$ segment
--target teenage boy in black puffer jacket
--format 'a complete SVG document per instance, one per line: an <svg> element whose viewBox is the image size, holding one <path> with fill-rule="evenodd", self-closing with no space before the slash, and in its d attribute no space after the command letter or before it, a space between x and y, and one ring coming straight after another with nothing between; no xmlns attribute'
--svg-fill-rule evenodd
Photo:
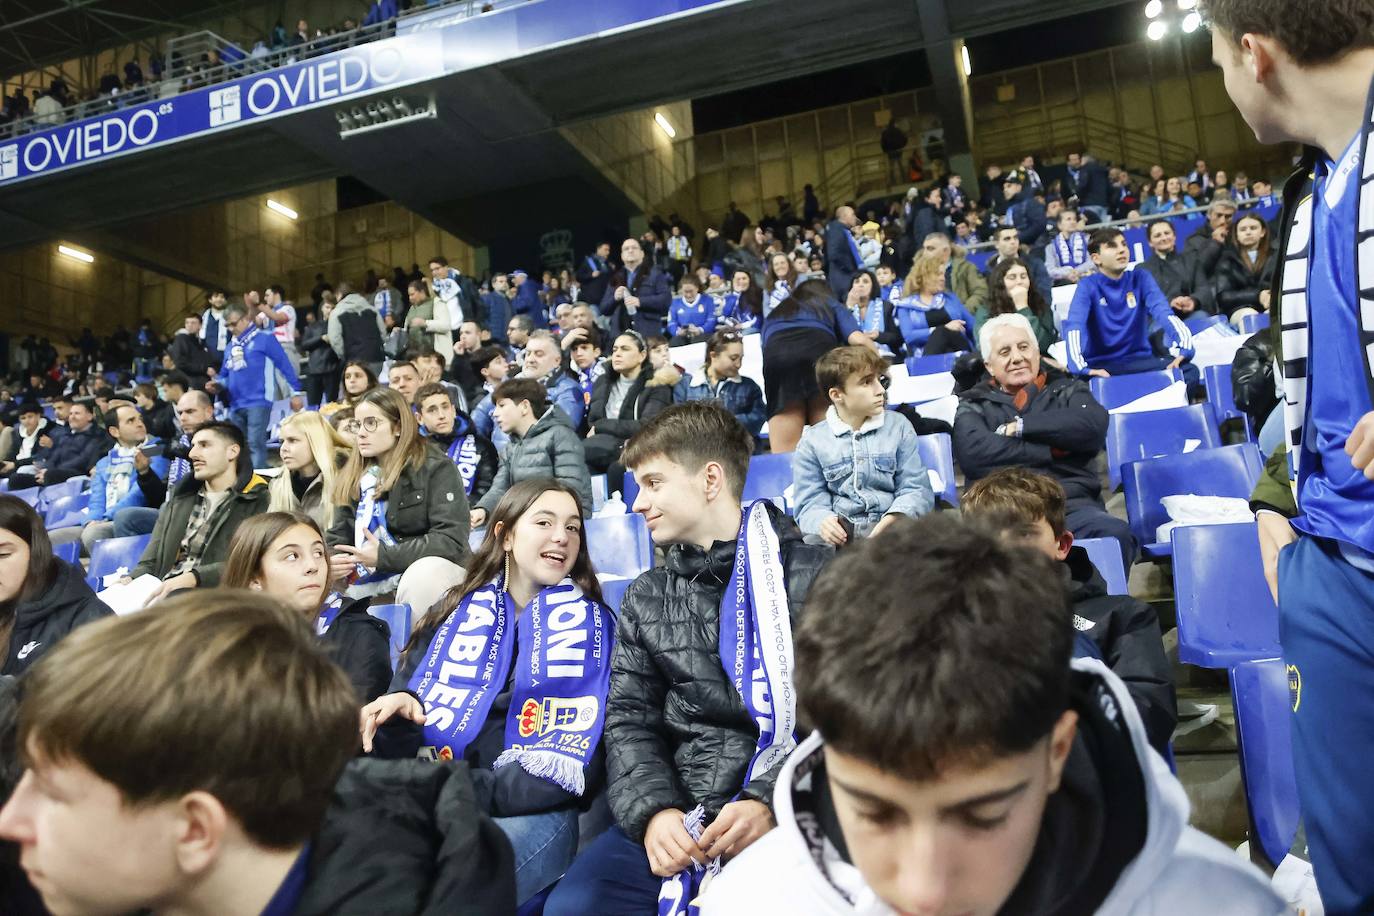
<svg viewBox="0 0 1374 916"><path fill-rule="evenodd" d="M654 912L663 880L718 856L735 856L773 827L772 793L782 760L761 767L760 729L723 664L720 651L722 625L735 621L736 590L730 587L744 519L768 525L776 539L789 620L798 620L811 583L832 554L831 547L806 545L793 521L765 500L766 521L746 516L740 500L754 440L747 430L717 402L675 404L652 419L627 443L622 460L635 474L641 488L632 508L644 516L656 544L667 547L666 566L642 574L627 591L620 608L605 726L610 805L617 823L579 856L546 903L546 916L638 914ZM746 554L756 590L770 565L751 547ZM684 814L702 807L705 830L696 840L684 826ZM779 648L790 658L790 638ZM772 716L779 719L782 703L775 703Z"/></svg>

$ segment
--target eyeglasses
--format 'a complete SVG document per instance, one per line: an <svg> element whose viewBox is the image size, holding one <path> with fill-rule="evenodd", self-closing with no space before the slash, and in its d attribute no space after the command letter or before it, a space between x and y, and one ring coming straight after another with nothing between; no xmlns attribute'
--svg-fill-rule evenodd
<svg viewBox="0 0 1374 916"><path fill-rule="evenodd" d="M343 423L343 430L355 433L361 429L370 432L376 432L385 423L390 422L384 418L372 417L368 417L360 420L356 419L348 420Z"/></svg>

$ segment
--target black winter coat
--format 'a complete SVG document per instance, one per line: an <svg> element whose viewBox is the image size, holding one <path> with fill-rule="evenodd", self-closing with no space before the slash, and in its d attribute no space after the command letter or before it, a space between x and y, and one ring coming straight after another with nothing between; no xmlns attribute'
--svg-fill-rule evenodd
<svg viewBox="0 0 1374 916"><path fill-rule="evenodd" d="M1097 644L1104 662L1126 685L1140 713L1149 741L1161 754L1165 754L1177 720L1177 707L1170 666L1163 649L1162 634L1156 612L1152 606L1133 597L1107 594L1106 583L1082 547L1072 547L1062 567L1074 616L1074 626Z"/></svg>
<svg viewBox="0 0 1374 916"><path fill-rule="evenodd" d="M1213 285L1200 269L1197 257L1190 252L1174 253L1166 260L1154 254L1138 265L1153 277L1168 301L1180 296L1188 296L1194 299L1199 310L1211 314L1216 312Z"/></svg>
<svg viewBox="0 0 1374 916"><path fill-rule="evenodd" d="M472 432L474 436L479 458L473 481L472 491L468 496L469 505L475 506L490 489L499 467L500 456L491 441L476 431L471 419L461 413L456 417L454 433L446 437L431 432L430 438L432 445L447 457L447 450L457 437Z"/></svg>
<svg viewBox="0 0 1374 916"><path fill-rule="evenodd" d="M338 356L334 351L327 338L328 325L326 321L316 320L306 324L301 334L300 350L307 354L306 375L330 376L340 372L341 366Z"/></svg>
<svg viewBox="0 0 1374 916"><path fill-rule="evenodd" d="M32 600L19 603L15 610L15 620L0 675L21 675L78 626L110 616L113 612L100 601L85 579L80 567L71 565L60 559L54 559L57 571L52 585Z"/></svg>
<svg viewBox="0 0 1374 916"><path fill-rule="evenodd" d="M1047 473L1062 484L1069 499L1084 498L1100 501L1101 482L1094 460L1104 447L1109 413L1092 397L1088 383L1056 372L1041 373L1045 381L1036 383L1024 407L1016 408L1012 396L995 387L990 380L961 393L954 426L953 445L956 460L970 483L1002 467L1022 467ZM996 429L1019 416L1023 417L1023 436L1001 436Z"/></svg>
<svg viewBox="0 0 1374 916"><path fill-rule="evenodd" d="M1280 259L1272 250L1259 272L1252 272L1241 260L1243 256L1234 249L1228 247L1218 261L1214 279L1218 310L1229 316L1239 308L1246 307L1260 309L1260 292L1271 289L1276 265Z"/></svg>
<svg viewBox="0 0 1374 916"><path fill-rule="evenodd" d="M390 634L387 624L367 613L370 598L354 600L344 598L343 608L321 640L333 661L347 674L363 706L387 692L392 676L390 656Z"/></svg>
<svg viewBox="0 0 1374 916"><path fill-rule="evenodd" d="M779 766L744 784L746 770L757 749L758 731L719 656L720 603L734 565L735 541L715 542L709 550L690 544L675 544L667 551L666 566L641 574L625 593L619 613L605 726L610 806L618 825L636 842L642 841L648 821L660 811L674 807L686 812L702 803L709 821L737 795L771 805ZM830 547L806 545L795 523L769 503L765 505L780 540L791 617L795 629L814 579L834 553Z"/></svg>
<svg viewBox="0 0 1374 916"><path fill-rule="evenodd" d="M207 380L207 369L212 366L218 369L220 362L207 348L204 340L183 331L174 335L168 348L168 352L177 370L188 376L194 387L203 388Z"/></svg>
<svg viewBox="0 0 1374 916"><path fill-rule="evenodd" d="M1271 413L1279 405L1279 397L1275 379L1273 345L1269 329L1263 329L1252 335L1237 351L1231 369L1234 404L1248 415L1256 429L1260 428Z"/></svg>
<svg viewBox="0 0 1374 916"><path fill-rule="evenodd" d="M606 416L612 383L619 379L618 373L608 368L594 384L587 415L587 425L595 428L597 434L611 435L623 441L627 440L637 432L644 423L672 404L673 383L655 372L646 362L624 398L615 417Z"/></svg>
<svg viewBox="0 0 1374 916"><path fill-rule="evenodd" d="M112 440L96 421L81 432L71 431L61 438L54 437L54 445L48 456L48 472L45 479L47 483L55 483L73 476L88 475L99 460L112 448Z"/></svg>
<svg viewBox="0 0 1374 916"><path fill-rule="evenodd" d="M172 404L160 399L156 399L152 407L145 411L141 411L148 433L154 437L165 442L178 438L179 432L175 423L175 412Z"/></svg>
<svg viewBox="0 0 1374 916"><path fill-rule="evenodd" d="M466 764L408 760L356 760L349 763L338 780L324 823L311 842L307 883L293 914L297 916L375 916L380 913L431 916L504 916L516 912L513 852L502 830L480 812Z"/></svg>

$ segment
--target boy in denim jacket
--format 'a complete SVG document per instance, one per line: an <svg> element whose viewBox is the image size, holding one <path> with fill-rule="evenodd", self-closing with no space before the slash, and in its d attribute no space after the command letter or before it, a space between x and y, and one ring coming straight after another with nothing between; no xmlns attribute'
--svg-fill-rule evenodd
<svg viewBox="0 0 1374 916"><path fill-rule="evenodd" d="M817 380L832 402L824 420L806 429L793 457L796 521L809 542L843 546L855 537L869 537L880 533L896 515L921 516L933 509L934 496L927 471L919 455L916 434L903 417L886 410L887 364L878 354L863 346L843 346L830 351L817 363Z"/></svg>

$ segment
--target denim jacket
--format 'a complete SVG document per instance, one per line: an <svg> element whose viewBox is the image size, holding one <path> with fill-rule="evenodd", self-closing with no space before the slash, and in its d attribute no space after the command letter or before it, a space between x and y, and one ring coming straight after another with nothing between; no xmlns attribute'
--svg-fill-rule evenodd
<svg viewBox="0 0 1374 916"><path fill-rule="evenodd" d="M864 423L856 432L840 419L833 405L822 422L806 428L795 452L793 462L796 521L805 534L818 534L822 520L833 514L857 523L876 524L885 514L898 513L914 517L930 512L935 502L927 470L919 456L917 436L905 418L888 410Z"/></svg>
<svg viewBox="0 0 1374 916"><path fill-rule="evenodd" d="M757 438L767 415L764 395L756 382L744 375L722 381L713 387L707 378L703 368L679 381L675 387L674 402L678 403L700 400L718 400L730 412Z"/></svg>

